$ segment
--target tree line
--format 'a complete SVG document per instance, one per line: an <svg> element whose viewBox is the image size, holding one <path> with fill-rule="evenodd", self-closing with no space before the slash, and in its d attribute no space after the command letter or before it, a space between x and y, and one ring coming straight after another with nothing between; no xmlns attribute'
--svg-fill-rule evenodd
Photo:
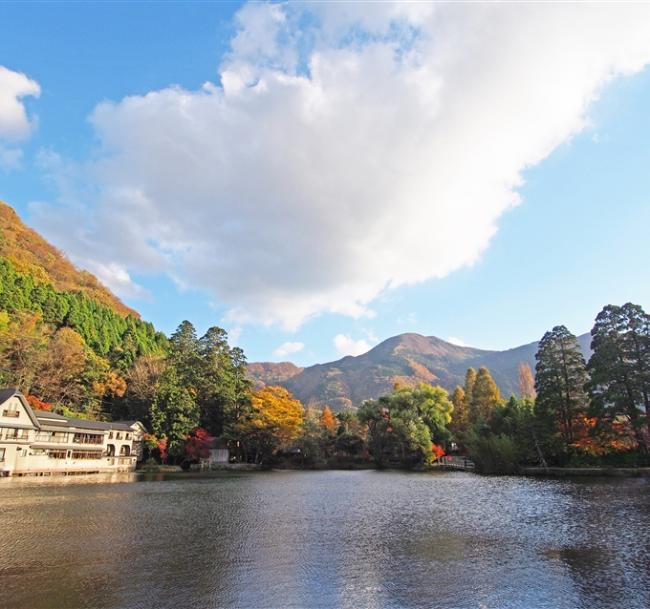
<svg viewBox="0 0 650 609"><path fill-rule="evenodd" d="M527 364L519 365L520 398L512 397L506 402L502 400L494 383L487 380L488 370L468 370L464 388L457 387L452 396L456 411L452 425L457 439L484 471L514 471L521 465L579 466L584 465L647 465L650 448L649 424L650 420L650 316L638 305L628 303L622 306L606 305L598 315L591 333L591 357L586 362L576 338L564 325L556 326L542 337L536 356L535 376ZM481 387L477 390L481 376Z"/></svg>
<svg viewBox="0 0 650 609"><path fill-rule="evenodd" d="M269 387L255 394L252 419L244 417L231 435L247 447L243 457L263 462L283 461L303 465L372 464L376 466L420 467L431 464L447 452L458 452L471 458L481 472L516 472L524 466L646 465L650 463L649 407L650 387L650 318L640 306L629 303L622 306L607 305L598 315L591 333L591 357L586 362L576 338L565 326L556 326L542 337L536 355L535 372L527 362L518 365L519 395L504 399L488 368L468 369L463 386L457 386L449 395L443 388L422 384L415 387L396 386L391 394L363 402L359 408L334 415L327 407L321 411L301 404L281 388Z"/></svg>
<svg viewBox="0 0 650 609"><path fill-rule="evenodd" d="M138 318L120 315L105 305L76 292L62 292L15 269L7 259L0 259L0 384L18 386L35 406L89 418L142 420L148 430L148 453L151 458L172 462L195 461L204 456L215 437L229 447L232 460L261 464L284 463L300 467L339 466L417 467L430 465L447 452L457 451L469 455L483 471L515 471L523 465L643 464L648 462L650 381L650 318L639 305L606 306L597 317L592 333L592 355L586 363L575 336L561 325L546 333L539 344L534 372L523 362L519 367L519 395L504 400L488 368L468 369L464 384L449 394L444 388L427 385L396 386L390 394L363 402L359 407L334 414L330 408L301 403L284 388L271 386L255 390L246 375L246 359L242 349L229 345L227 333L215 325L199 337L192 323L184 320L169 338Z"/></svg>

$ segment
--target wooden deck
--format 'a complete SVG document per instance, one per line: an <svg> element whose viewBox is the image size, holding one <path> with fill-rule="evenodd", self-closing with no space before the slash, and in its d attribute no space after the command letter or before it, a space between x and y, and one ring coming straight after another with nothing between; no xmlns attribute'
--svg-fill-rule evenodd
<svg viewBox="0 0 650 609"><path fill-rule="evenodd" d="M470 459L456 456L444 456L434 465L440 469L449 470L474 471L475 465Z"/></svg>

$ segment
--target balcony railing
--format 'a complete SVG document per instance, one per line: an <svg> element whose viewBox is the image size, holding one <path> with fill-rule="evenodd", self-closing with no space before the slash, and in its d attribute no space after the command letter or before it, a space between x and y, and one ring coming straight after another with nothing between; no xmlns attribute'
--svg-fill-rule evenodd
<svg viewBox="0 0 650 609"><path fill-rule="evenodd" d="M77 444L85 444L98 445L103 443L104 438L103 434L88 434L76 433L73 438L73 442Z"/></svg>
<svg viewBox="0 0 650 609"><path fill-rule="evenodd" d="M47 432L38 432L35 436L35 442L56 443L61 444L68 443L69 439L68 434L60 435L53 435Z"/></svg>
<svg viewBox="0 0 650 609"><path fill-rule="evenodd" d="M22 440L28 438L28 434L27 430L19 429L14 430L7 430L0 435L0 439L5 440Z"/></svg>

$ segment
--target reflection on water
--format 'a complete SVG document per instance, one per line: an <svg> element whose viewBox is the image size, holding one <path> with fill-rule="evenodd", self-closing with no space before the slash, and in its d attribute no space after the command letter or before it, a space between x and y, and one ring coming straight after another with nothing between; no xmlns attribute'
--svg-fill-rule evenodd
<svg viewBox="0 0 650 609"><path fill-rule="evenodd" d="M133 474L69 478L0 480L0 609L98 609L251 607L438 608L528 608L532 609L607 608L647 609L650 605L650 485L649 479L562 481L477 476L461 473L422 474L362 471L358 472L281 472L147 478Z"/></svg>

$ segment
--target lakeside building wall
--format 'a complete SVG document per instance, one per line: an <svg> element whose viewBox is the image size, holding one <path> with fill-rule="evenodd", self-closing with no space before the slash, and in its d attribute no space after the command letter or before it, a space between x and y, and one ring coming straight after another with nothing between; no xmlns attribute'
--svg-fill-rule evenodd
<svg viewBox="0 0 650 609"><path fill-rule="evenodd" d="M137 462L142 456L142 446L145 430L141 423L134 421L102 422L66 417L51 412L32 409L23 395L15 389L2 389L0 393L0 476L97 473L127 471L134 470Z"/></svg>

